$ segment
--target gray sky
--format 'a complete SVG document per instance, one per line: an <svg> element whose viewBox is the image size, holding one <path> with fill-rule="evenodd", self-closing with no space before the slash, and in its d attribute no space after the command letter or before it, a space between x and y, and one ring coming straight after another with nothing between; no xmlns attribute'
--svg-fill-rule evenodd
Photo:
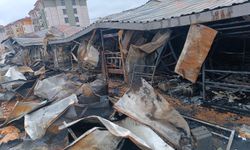
<svg viewBox="0 0 250 150"><path fill-rule="evenodd" d="M91 20L95 20L96 18L105 16L114 13L120 12L129 9L137 7L147 2L149 0L87 0L88 4L89 12ZM29 15L28 14L28 12L35 6L33 6L36 1L37 0L0 0L0 25L5 25L9 23Z"/></svg>

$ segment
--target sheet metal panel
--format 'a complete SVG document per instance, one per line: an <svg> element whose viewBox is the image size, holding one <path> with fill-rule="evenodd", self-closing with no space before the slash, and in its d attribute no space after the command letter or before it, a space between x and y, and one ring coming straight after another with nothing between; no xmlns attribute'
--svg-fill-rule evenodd
<svg viewBox="0 0 250 150"><path fill-rule="evenodd" d="M130 89L114 106L117 111L122 113L137 121L150 127L160 135L164 140L169 142L177 149L181 148L184 145L181 145L182 141L182 136L186 134L186 137L190 137L190 131L189 127L187 123L181 115L169 104L167 100L163 98L160 94L156 92L152 86L143 79L142 80L142 86L137 90Z"/></svg>
<svg viewBox="0 0 250 150"><path fill-rule="evenodd" d="M184 78L194 83L197 81L201 68L209 52L215 38L217 34L217 31L206 26L197 24L198 25L192 25L189 30L188 36L183 49L176 66L175 68L175 72L180 75Z"/></svg>
<svg viewBox="0 0 250 150"><path fill-rule="evenodd" d="M62 100L56 102L48 106L42 108L34 112L25 115L24 120L25 129L26 133L30 136L32 140L34 140L42 138L45 134L47 130L50 126L52 124L71 106L77 103L78 101L77 96L74 94Z"/></svg>

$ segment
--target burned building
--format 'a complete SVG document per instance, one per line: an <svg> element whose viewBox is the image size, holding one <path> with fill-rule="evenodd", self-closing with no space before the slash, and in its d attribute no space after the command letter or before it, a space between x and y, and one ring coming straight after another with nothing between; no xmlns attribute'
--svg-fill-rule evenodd
<svg viewBox="0 0 250 150"><path fill-rule="evenodd" d="M59 26L57 27L52 27L49 29L28 34L18 37L13 38L9 38L3 42L10 52L11 50L14 56L14 58L12 59L8 59L14 64L25 65L29 66L35 64L33 63L41 62L46 64L49 66L56 68L62 68L67 69L67 67L72 67L72 55L71 57L72 52L76 47L72 48L70 44L65 43L65 45L56 45L58 46L52 45L48 45L48 41L54 39L59 39L64 38L68 36L70 36L78 32L81 28L76 27L64 26ZM20 56L20 58L17 57L18 55L26 53L27 53L27 56ZM15 59L18 59L20 61L19 63L15 62Z"/></svg>
<svg viewBox="0 0 250 150"><path fill-rule="evenodd" d="M47 130L50 134L55 132L50 126L55 126L69 134L66 144L62 148L71 149L85 149L89 148L112 149L209 149L248 149L249 142L236 138L236 134L242 138L249 138L249 86L249 79L250 71L248 66L249 28L250 2L246 0L199 0L201 1L151 0L143 6L105 17L85 28L77 31L69 29L67 33L50 30L43 31L43 36L29 36L9 39L3 42L11 52L10 56L6 57L6 63L11 65L28 66L32 68L36 77L30 86L18 87L19 95L23 88L29 91L24 97L32 94L40 99L50 101L45 105L39 101L33 108L20 115L11 118L24 117L25 131L33 141L49 136L46 132ZM25 79L20 73L23 69L13 68L4 76L11 77L12 72L18 73L18 79ZM33 64L37 62L41 62L40 68L36 69ZM151 137L145 137L142 132L149 134L155 139L153 143ZM7 119L4 124L8 124L14 119ZM244 124L237 134L235 130ZM39 120L41 116L45 116L44 120ZM18 103L14 107L22 105ZM36 107L42 108L36 111ZM47 111L51 115L45 115ZM39 124L45 124L41 128ZM62 109L57 109L60 105Z"/></svg>
<svg viewBox="0 0 250 150"><path fill-rule="evenodd" d="M106 77L122 76L127 83L132 83L136 77L142 77L155 84L164 79L171 80L179 79L177 74L182 77L182 81L187 82L184 79L191 81L181 87L180 92L188 95L193 94L200 95L206 103L217 104L221 103L220 106L213 106L215 107L226 106L225 103L230 102L240 102L235 105L243 103L247 105L248 91L247 79L248 73L247 69L248 27L249 20L248 1L221 1L217 2L199 1L182 2L161 0L157 1L152 0L141 7L105 17L73 36L60 41L54 41L56 44L85 36L95 29L96 39L96 48L103 52L103 71ZM216 101L220 97L220 102ZM176 85L181 83L173 83Z"/></svg>

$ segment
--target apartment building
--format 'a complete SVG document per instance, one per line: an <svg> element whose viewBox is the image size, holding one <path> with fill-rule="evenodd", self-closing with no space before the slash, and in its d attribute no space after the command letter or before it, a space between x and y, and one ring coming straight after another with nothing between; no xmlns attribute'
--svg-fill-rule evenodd
<svg viewBox="0 0 250 150"><path fill-rule="evenodd" d="M2 25L0 25L0 42L5 39L6 36L4 26Z"/></svg>
<svg viewBox="0 0 250 150"><path fill-rule="evenodd" d="M0 25L0 55L1 53L4 48L4 47L1 43L6 37L4 26Z"/></svg>
<svg viewBox="0 0 250 150"><path fill-rule="evenodd" d="M17 37L25 34L34 32L34 27L33 29L32 21L30 17L25 17L27 18L23 18L9 24L4 27L5 33L7 38L8 37Z"/></svg>
<svg viewBox="0 0 250 150"><path fill-rule="evenodd" d="M66 25L84 27L89 26L90 22L86 0L36 0L38 1L34 4L35 8L29 12L29 14L32 20L35 31L37 31L45 29L53 26Z"/></svg>

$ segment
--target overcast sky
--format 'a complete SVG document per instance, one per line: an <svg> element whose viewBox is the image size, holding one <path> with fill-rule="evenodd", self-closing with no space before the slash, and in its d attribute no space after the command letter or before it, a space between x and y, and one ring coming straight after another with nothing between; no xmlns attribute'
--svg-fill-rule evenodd
<svg viewBox="0 0 250 150"><path fill-rule="evenodd" d="M105 16L110 14L119 12L124 10L129 9L140 6L141 5L147 2L149 0L88 0L88 4L89 12L91 20L95 20L96 18ZM36 1L37 0L0 0L0 25L5 25L9 23L29 15L28 14L28 12L35 6L33 6Z"/></svg>

